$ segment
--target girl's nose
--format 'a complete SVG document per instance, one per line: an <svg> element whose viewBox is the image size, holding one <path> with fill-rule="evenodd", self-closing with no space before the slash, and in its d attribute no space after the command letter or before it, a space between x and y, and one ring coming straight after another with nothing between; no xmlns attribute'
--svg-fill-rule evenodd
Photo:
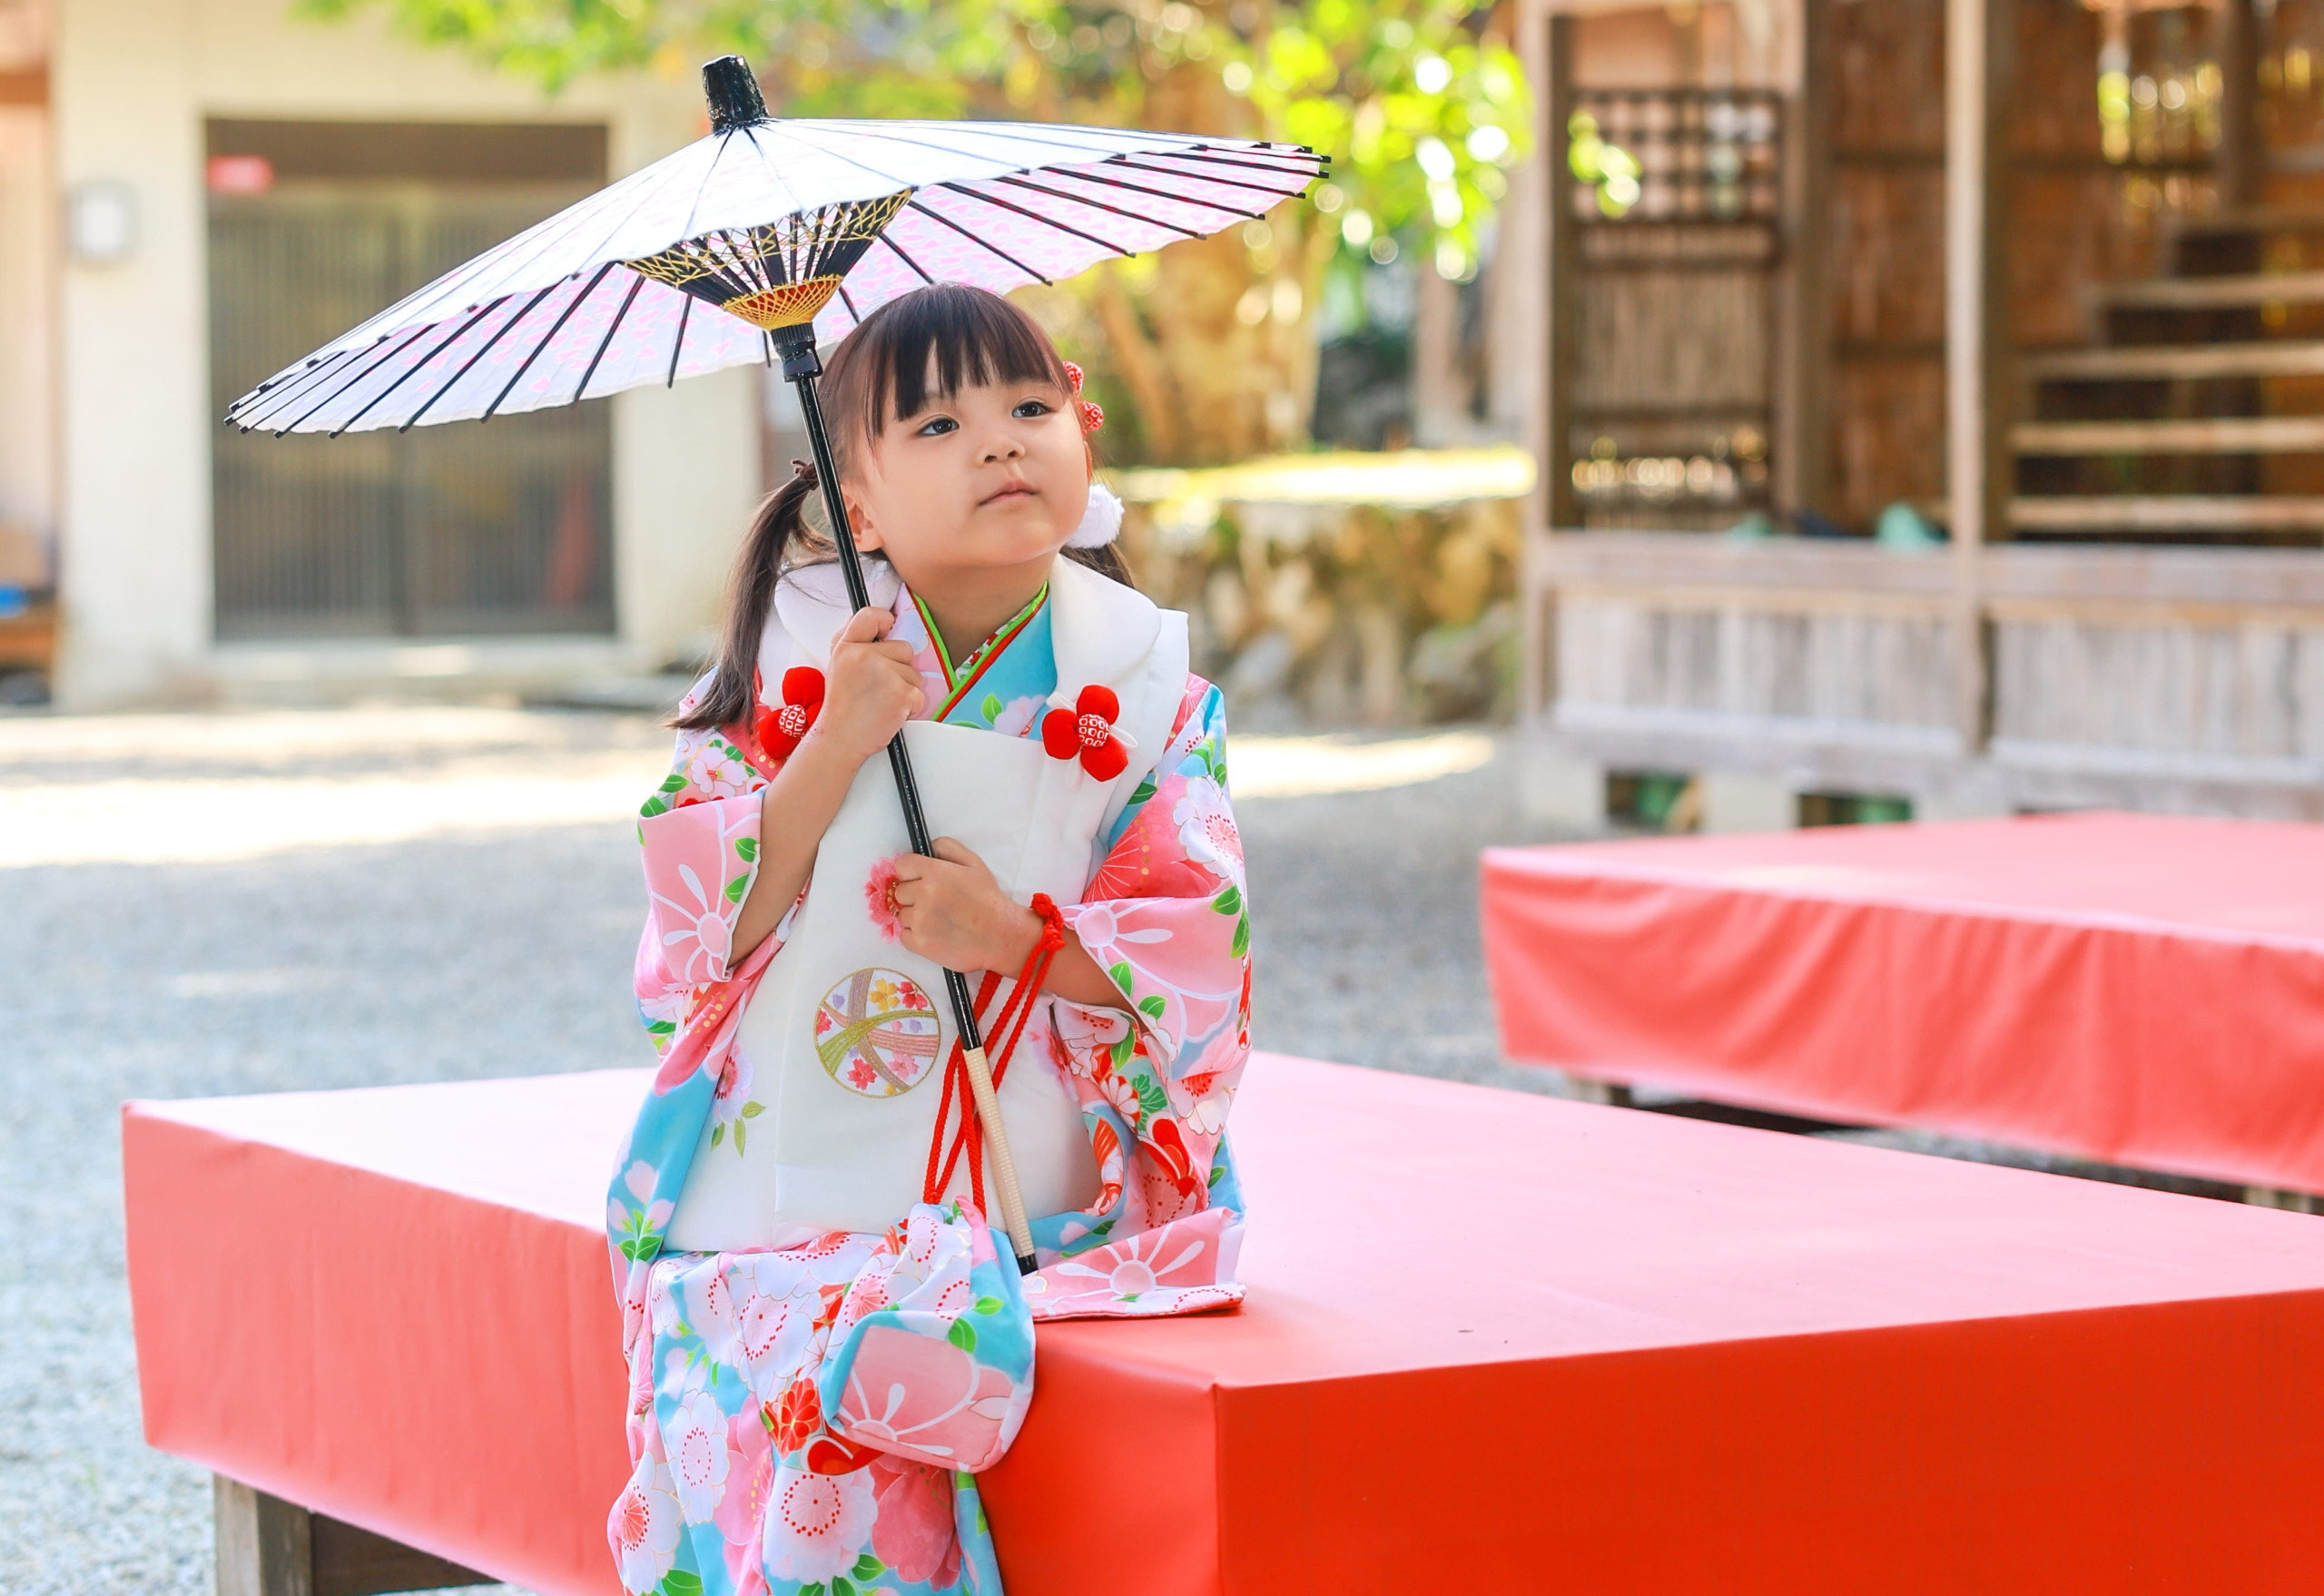
<svg viewBox="0 0 2324 1596"><path fill-rule="evenodd" d="M982 458L989 463L1000 462L1020 458L1024 451L1020 441L1005 435L987 441Z"/></svg>

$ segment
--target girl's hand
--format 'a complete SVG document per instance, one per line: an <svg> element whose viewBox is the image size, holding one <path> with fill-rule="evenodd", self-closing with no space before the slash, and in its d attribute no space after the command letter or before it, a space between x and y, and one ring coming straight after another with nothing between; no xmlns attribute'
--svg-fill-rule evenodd
<svg viewBox="0 0 2324 1596"><path fill-rule="evenodd" d="M1019 971L1040 937L1041 922L1030 909L1010 901L980 857L952 838L935 839L936 859L908 853L896 859L897 879L891 890L902 944L914 952L956 971L997 970L1010 974Z"/></svg>
<svg viewBox="0 0 2324 1596"><path fill-rule="evenodd" d="M891 613L868 606L853 615L832 645L823 706L808 735L808 744L819 744L851 761L851 770L881 750L924 704L924 693L910 644L883 637L895 618Z"/></svg>

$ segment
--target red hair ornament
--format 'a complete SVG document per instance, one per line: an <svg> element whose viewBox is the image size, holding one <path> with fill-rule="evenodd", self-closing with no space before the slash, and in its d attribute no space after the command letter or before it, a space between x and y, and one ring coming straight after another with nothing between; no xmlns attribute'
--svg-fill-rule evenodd
<svg viewBox="0 0 2324 1596"><path fill-rule="evenodd" d="M1085 433L1096 433L1104 425L1104 411L1094 402L1078 399L1084 382L1084 371L1076 362L1067 361L1065 365L1071 390L1076 396L1076 404L1081 429Z"/></svg>
<svg viewBox="0 0 2324 1596"><path fill-rule="evenodd" d="M1136 743L1115 726L1121 709L1116 693L1102 685L1094 684L1083 688L1073 709L1053 708L1040 724L1043 745L1051 757L1062 760L1078 757L1086 772L1099 782L1111 781L1125 770Z"/></svg>

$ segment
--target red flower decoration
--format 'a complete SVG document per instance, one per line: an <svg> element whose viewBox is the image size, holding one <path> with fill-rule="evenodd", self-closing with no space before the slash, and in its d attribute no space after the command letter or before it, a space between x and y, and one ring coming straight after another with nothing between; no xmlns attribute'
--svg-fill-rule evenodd
<svg viewBox="0 0 2324 1596"><path fill-rule="evenodd" d="M1130 744L1114 727L1120 709L1117 694L1102 685L1093 684L1081 690L1075 709L1053 708L1042 722L1041 734L1044 745L1050 756L1062 760L1078 756L1087 773L1099 781L1110 781L1126 769Z"/></svg>
<svg viewBox="0 0 2324 1596"><path fill-rule="evenodd" d="M1076 403L1081 429L1086 433L1094 433L1102 428L1105 419L1103 409L1094 402L1078 399ZM1084 371L1077 363L1068 361L1064 363L1071 391L1077 396L1081 392L1084 380Z"/></svg>
<svg viewBox="0 0 2324 1596"><path fill-rule="evenodd" d="M795 1381L783 1391L774 1412L771 1432L777 1453L787 1456L804 1446L823 1426L818 1389L812 1381L803 1378Z"/></svg>
<svg viewBox="0 0 2324 1596"><path fill-rule="evenodd" d="M823 673L811 666L797 666L785 672L782 682L783 704L772 709L761 707L754 725L759 741L768 754L778 758L787 757L798 745L816 719L827 689Z"/></svg>

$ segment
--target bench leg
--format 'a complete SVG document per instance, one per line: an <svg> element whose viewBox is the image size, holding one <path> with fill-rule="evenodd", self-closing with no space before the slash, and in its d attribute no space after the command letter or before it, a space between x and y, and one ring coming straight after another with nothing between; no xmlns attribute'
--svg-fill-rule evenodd
<svg viewBox="0 0 2324 1596"><path fill-rule="evenodd" d="M2309 1214L2324 1213L2324 1198L2313 1194L2258 1186L2246 1186L2244 1200L2247 1204Z"/></svg>
<svg viewBox="0 0 2324 1596"><path fill-rule="evenodd" d="M213 1502L217 1596L313 1596L310 1516L306 1511L219 1474L214 1476Z"/></svg>
<svg viewBox="0 0 2324 1596"><path fill-rule="evenodd" d="M213 1477L217 1596L359 1596L494 1583L491 1577L272 1496L221 1475Z"/></svg>
<svg viewBox="0 0 2324 1596"><path fill-rule="evenodd" d="M1634 1106L1632 1091L1629 1086L1566 1073L1565 1079L1574 1100L1602 1105L1628 1108Z"/></svg>

